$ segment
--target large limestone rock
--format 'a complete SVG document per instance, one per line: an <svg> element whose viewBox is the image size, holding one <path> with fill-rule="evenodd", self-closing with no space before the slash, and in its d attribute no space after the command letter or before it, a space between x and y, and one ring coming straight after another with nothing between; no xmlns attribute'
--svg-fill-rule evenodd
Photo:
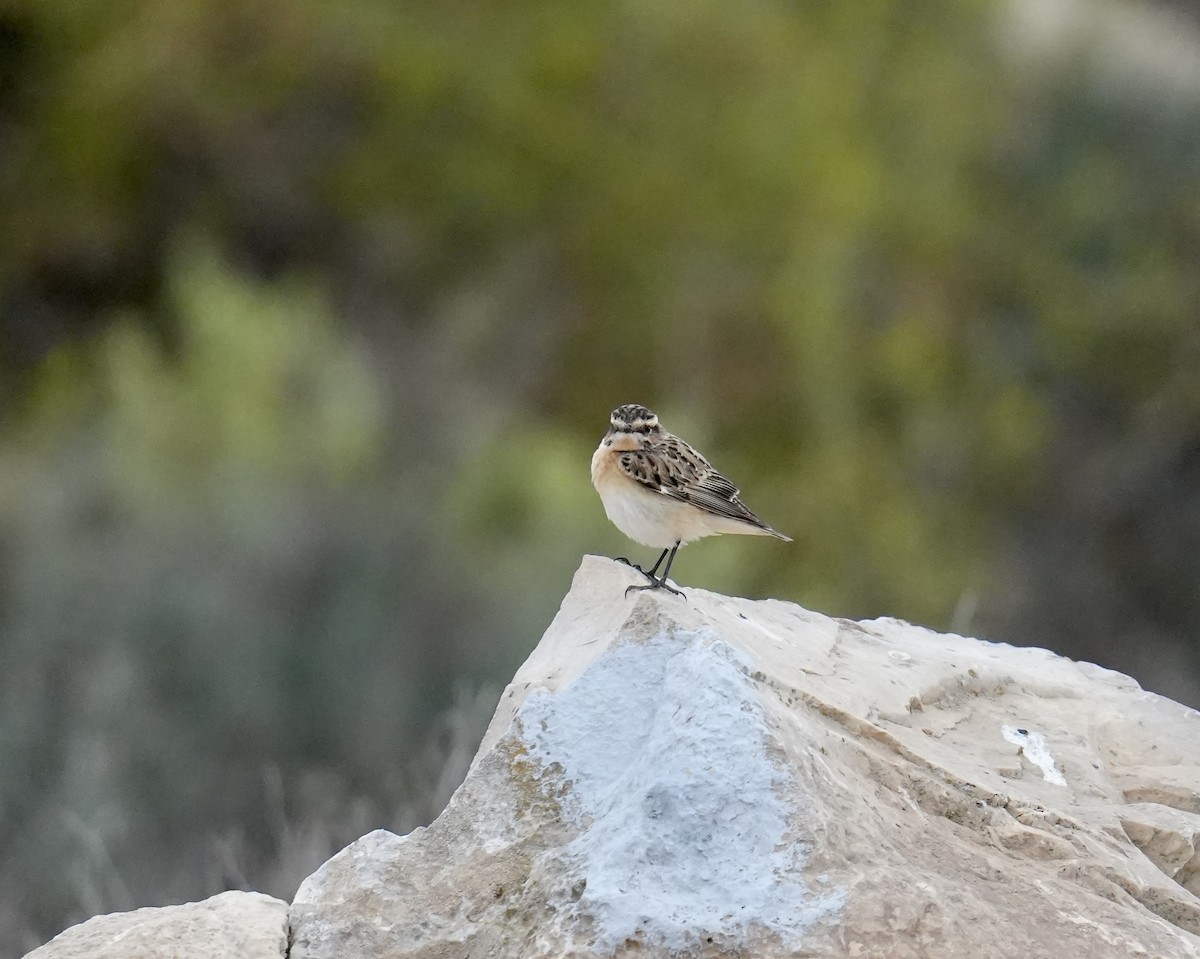
<svg viewBox="0 0 1200 959"><path fill-rule="evenodd" d="M132 911L95 917L71 928L27 955L25 959L202 959L284 959L287 953L287 904L260 893L229 891L197 903Z"/></svg>
<svg viewBox="0 0 1200 959"><path fill-rule="evenodd" d="M1200 714L1144 691L1124 676L1053 654L935 633L892 620L836 621L785 603L745 601L689 588L686 601L671 595L623 592L639 575L607 560L587 558L552 626L505 693L466 780L438 821L405 837L375 831L342 851L303 884L291 909L293 959L648 956L808 956L895 959L1200 957Z"/></svg>

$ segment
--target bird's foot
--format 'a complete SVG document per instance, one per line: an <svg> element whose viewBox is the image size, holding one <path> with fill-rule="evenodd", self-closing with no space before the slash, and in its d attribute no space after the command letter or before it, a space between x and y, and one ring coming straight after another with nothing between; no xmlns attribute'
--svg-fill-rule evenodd
<svg viewBox="0 0 1200 959"><path fill-rule="evenodd" d="M632 562L624 557L616 557L614 560L630 567L649 579L651 583L658 583L653 571L648 571L644 569L638 564ZM657 587L645 586L647 587L637 587L638 589L655 588Z"/></svg>
<svg viewBox="0 0 1200 959"><path fill-rule="evenodd" d="M650 576L651 582L649 585L632 585L627 587L625 593L626 597L630 591L638 591L662 589L686 599L685 593L669 585L664 576L661 580Z"/></svg>

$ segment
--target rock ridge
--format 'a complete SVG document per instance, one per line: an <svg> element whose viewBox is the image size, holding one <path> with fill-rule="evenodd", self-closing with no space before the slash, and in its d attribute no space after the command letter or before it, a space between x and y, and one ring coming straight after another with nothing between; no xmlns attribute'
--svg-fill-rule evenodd
<svg viewBox="0 0 1200 959"><path fill-rule="evenodd" d="M623 594L638 574L608 560L587 556L548 633L505 690L464 785L437 822L402 839L377 832L346 849L305 882L292 907L295 959L334 956L351 941L363 956L687 956L1022 957L1200 957L1200 714L1144 691L1129 677L1047 652L937 633L894 620L838 621L777 600L754 602L688 588L685 599L657 593ZM370 916L352 906L358 895L368 896Z"/></svg>

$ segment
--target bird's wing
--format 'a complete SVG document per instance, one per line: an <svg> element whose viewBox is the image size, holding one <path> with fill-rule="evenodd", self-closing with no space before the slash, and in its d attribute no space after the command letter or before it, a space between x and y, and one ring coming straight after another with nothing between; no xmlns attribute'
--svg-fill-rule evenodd
<svg viewBox="0 0 1200 959"><path fill-rule="evenodd" d="M715 468L701 455L672 436L662 442L642 449L622 453L619 461L622 469L628 476L652 490L697 507L708 512L767 530L771 529L740 501L738 488Z"/></svg>

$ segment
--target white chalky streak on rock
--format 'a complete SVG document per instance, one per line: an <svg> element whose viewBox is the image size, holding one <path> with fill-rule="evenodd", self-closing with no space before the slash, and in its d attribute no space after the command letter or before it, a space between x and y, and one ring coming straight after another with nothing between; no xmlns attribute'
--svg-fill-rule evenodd
<svg viewBox="0 0 1200 959"><path fill-rule="evenodd" d="M792 810L779 794L787 785L788 773L768 755L772 736L754 684L745 674L746 661L727 643L693 633L616 646L557 694L537 690L521 707L520 719L529 753L547 766L559 762L573 784L566 811L583 830L565 850L586 886L578 908L595 922L601 947L609 948L630 938L681 950L701 936L742 935L756 927L792 940L841 907L845 892L811 893L798 874L807 858L801 844L786 842Z"/></svg>
<svg viewBox="0 0 1200 959"><path fill-rule="evenodd" d="M1002 734L1007 741L1021 747L1026 757L1043 771L1043 779L1056 785L1067 786L1066 780L1057 768L1044 737L1041 733L1026 730L1007 725L1002 725Z"/></svg>

